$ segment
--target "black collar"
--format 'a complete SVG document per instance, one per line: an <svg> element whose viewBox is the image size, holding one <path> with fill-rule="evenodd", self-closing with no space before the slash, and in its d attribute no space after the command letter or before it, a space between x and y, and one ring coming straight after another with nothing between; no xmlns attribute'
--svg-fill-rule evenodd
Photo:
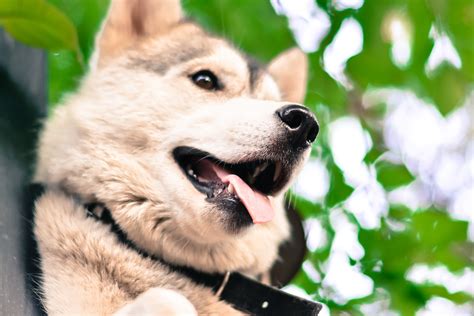
<svg viewBox="0 0 474 316"><path fill-rule="evenodd" d="M235 308L251 315L318 315L323 305L294 296L270 286L265 285L242 274L237 272L232 272L224 274L214 273L207 273L188 267L176 265L165 261L161 258L148 254L139 248L129 239L119 225L113 218L110 211L103 205L96 203L84 205L88 216L110 226L111 230L123 244L143 256L157 261L166 266L172 271L180 274L190 279L195 283L209 288L222 300L230 304ZM35 200L41 196L44 191L44 187L40 184L32 184L30 192L34 192L33 199ZM102 208L100 212L96 212L97 207Z"/></svg>

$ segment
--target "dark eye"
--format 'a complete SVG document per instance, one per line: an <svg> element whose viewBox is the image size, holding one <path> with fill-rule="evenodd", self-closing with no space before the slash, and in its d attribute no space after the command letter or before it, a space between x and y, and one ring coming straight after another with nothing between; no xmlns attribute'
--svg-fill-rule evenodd
<svg viewBox="0 0 474 316"><path fill-rule="evenodd" d="M197 72L191 76L192 81L199 87L206 90L217 90L221 87L219 87L219 83L217 78L211 71L207 70L202 70Z"/></svg>

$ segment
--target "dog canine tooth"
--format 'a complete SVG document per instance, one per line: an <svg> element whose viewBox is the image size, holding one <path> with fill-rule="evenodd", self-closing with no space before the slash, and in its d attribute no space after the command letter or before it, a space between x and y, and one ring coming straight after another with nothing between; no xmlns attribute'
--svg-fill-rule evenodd
<svg viewBox="0 0 474 316"><path fill-rule="evenodd" d="M229 184L227 188L227 191L232 194L235 194L235 190L232 184Z"/></svg>
<svg viewBox="0 0 474 316"><path fill-rule="evenodd" d="M277 180L281 173L282 169L282 164L280 162L276 162L275 165L275 170L273 178L274 183Z"/></svg>
<svg viewBox="0 0 474 316"><path fill-rule="evenodd" d="M253 173L252 178L254 178L254 179L262 172L267 168L269 164L267 163L269 162L265 162L256 167Z"/></svg>
<svg viewBox="0 0 474 316"><path fill-rule="evenodd" d="M252 175L248 175L247 179L250 185L251 183L253 186L254 182L255 184L256 176ZM255 175L255 172L254 173Z"/></svg>
<svg viewBox="0 0 474 316"><path fill-rule="evenodd" d="M254 181L256 177L257 177L260 172L259 170L260 166L257 166L254 170L253 174L250 177L251 180Z"/></svg>

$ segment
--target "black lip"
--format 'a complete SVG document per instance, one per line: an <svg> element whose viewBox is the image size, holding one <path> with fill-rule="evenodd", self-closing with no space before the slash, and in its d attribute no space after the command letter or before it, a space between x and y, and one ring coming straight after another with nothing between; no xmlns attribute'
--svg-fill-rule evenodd
<svg viewBox="0 0 474 316"><path fill-rule="evenodd" d="M240 232L243 229L252 225L253 223L252 219L248 211L241 201L230 196L225 196L220 195L218 198L208 199L210 203L213 203L220 210L221 210L226 219L223 223L225 227L229 232L236 233Z"/></svg>
<svg viewBox="0 0 474 316"><path fill-rule="evenodd" d="M191 176L186 172L186 161L181 158L193 156L198 157L205 157L209 155L205 152L194 148L188 147L178 147L173 151L173 155L175 160L178 164L185 175L188 179L198 191L206 195L208 199L212 198L215 188L211 186L202 184ZM214 185L218 185L217 183Z"/></svg>
<svg viewBox="0 0 474 316"><path fill-rule="evenodd" d="M173 150L173 157L185 175L188 179L198 191L206 195L209 199L214 198L213 194L215 190L222 186L222 183L214 182L204 184L198 181L186 172L186 167L190 160L195 159L208 159L215 163L220 165L234 173L239 174L246 168L251 168L265 161L272 163L262 174L269 173L259 179L268 181L259 181L257 180L255 184L248 184L254 189L266 195L272 195L280 191L285 185L289 179L291 174L291 166L287 164L282 164L282 170L280 175L276 182L268 183L275 170L275 160L257 158L239 162L237 165L220 160L209 153L192 147L182 146L183 147L178 147Z"/></svg>

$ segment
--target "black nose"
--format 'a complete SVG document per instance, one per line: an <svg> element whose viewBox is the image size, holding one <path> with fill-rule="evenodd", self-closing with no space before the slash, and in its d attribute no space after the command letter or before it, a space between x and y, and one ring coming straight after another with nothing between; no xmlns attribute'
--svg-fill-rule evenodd
<svg viewBox="0 0 474 316"><path fill-rule="evenodd" d="M319 126L313 114L306 108L301 105L287 105L277 110L276 113L285 125L289 133L290 141L294 148L299 149L308 147L315 140L319 130Z"/></svg>

